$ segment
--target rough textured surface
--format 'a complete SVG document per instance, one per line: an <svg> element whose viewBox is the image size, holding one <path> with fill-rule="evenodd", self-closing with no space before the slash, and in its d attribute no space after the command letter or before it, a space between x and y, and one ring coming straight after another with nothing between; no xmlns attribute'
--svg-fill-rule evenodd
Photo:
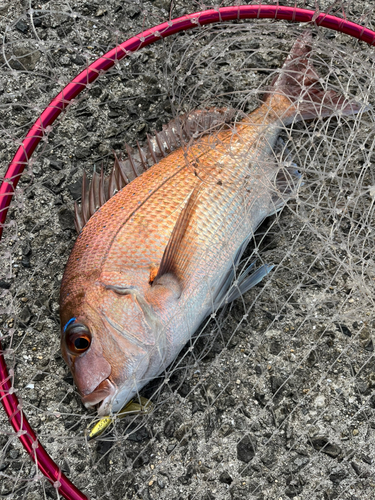
<svg viewBox="0 0 375 500"><path fill-rule="evenodd" d="M121 151L125 140L132 145L179 113L200 107L228 104L248 111L256 106L272 71L278 68L300 27L266 21L241 32L231 27L193 32L147 48L122 63L80 97L48 134L19 185L1 247L0 309L2 341L7 349L6 358L15 371L14 384L27 415L47 449L69 477L92 499L287 499L369 499L374 497L375 370L373 329L374 325L373 201L375 192L373 144L374 117L372 111L346 123L339 119L296 127L292 135L283 134L293 159L304 173L305 183L299 196L279 216L267 219L248 251L277 266L272 276L210 322L166 374L143 392L156 403L152 415L130 417L117 423L109 435L87 444L83 433L93 419L82 406L59 352L58 295L63 270L75 237L72 204L80 195L81 170L112 164L112 150ZM40 2L24 2L0 1L1 24L6 34L0 62L0 158L4 169L32 122L56 93L88 63L122 40L167 18L170 1L141 2L98 1ZM320 31L316 57L328 82L360 100L374 97L374 51L341 35ZM0 494L17 499L57 498L54 488L38 477L1 410L0 415ZM345 3L348 17L371 26L372 3L360 1ZM200 9L199 2L175 1L172 17ZM332 2L321 2L321 10Z"/></svg>

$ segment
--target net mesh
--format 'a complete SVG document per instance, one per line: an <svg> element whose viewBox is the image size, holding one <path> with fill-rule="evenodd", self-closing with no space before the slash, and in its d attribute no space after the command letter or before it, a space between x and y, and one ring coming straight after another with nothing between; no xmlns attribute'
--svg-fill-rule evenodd
<svg viewBox="0 0 375 500"><path fill-rule="evenodd" d="M60 353L58 305L61 277L75 237L72 203L80 197L82 170L90 176L94 167L111 169L114 151L121 152L125 142L133 145L180 114L210 107L230 107L247 113L259 106L264 91L281 66L296 38L306 27L279 21L257 21L222 24L181 33L132 55L103 76L74 102L45 136L22 177L13 200L1 245L0 314L1 339L12 382L27 417L43 445L75 485L93 499L285 499L369 499L374 497L375 409L374 319L375 266L372 253L374 245L374 91L375 73L373 48L342 34L313 27L313 61L324 85L368 107L352 118L341 115L287 127L281 133L285 150L301 172L303 182L297 194L280 213L265 219L245 253L245 262L275 264L273 271L258 285L208 320L165 373L143 389L141 395L152 400L153 410L145 415L127 415L96 440L87 442L86 431L98 418L83 407ZM42 1L36 2L0 2L3 43L0 58L0 156L5 169L29 128L51 99L84 67L123 40L166 19L207 8L197 1L155 2ZM60 498L56 488L45 480L23 450L4 413L0 411L0 497L20 499ZM372 5L360 0L343 2L296 2L297 6L327 11L374 29Z"/></svg>

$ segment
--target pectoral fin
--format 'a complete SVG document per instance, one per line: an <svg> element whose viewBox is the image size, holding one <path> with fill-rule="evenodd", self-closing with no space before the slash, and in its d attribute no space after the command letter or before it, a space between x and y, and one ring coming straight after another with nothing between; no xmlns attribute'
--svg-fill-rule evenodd
<svg viewBox="0 0 375 500"><path fill-rule="evenodd" d="M198 185L194 188L187 201L178 218L168 243L166 247L156 276L151 286L166 285L167 280L169 286L178 286L182 289L187 278L189 265L193 257L196 255L198 242L197 235L195 228L197 222L195 216L197 203L202 189L203 182L199 181Z"/></svg>

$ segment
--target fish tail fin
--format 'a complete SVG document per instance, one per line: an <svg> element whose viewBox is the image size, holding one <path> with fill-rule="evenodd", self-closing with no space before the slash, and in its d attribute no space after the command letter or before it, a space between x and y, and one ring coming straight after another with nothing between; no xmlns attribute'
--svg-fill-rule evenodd
<svg viewBox="0 0 375 500"><path fill-rule="evenodd" d="M338 112L347 116L356 114L364 107L356 101L351 101L333 90L324 89L319 76L311 60L311 52L312 38L310 32L305 31L296 41L278 74L272 83L271 88L265 99L265 103L272 111L277 113L283 124L289 124L294 121L306 120L331 116Z"/></svg>

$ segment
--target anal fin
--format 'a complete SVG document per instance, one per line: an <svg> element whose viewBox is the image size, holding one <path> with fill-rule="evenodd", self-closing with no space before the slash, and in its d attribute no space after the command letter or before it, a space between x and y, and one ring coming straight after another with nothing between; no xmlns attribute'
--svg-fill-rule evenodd
<svg viewBox="0 0 375 500"><path fill-rule="evenodd" d="M214 303L214 309L230 303L242 296L244 294L260 282L274 267L274 265L265 264L258 268L258 269L251 273L255 263L253 263L247 268L239 275L235 285L234 284L229 288L229 292L222 298L220 302L218 301Z"/></svg>

